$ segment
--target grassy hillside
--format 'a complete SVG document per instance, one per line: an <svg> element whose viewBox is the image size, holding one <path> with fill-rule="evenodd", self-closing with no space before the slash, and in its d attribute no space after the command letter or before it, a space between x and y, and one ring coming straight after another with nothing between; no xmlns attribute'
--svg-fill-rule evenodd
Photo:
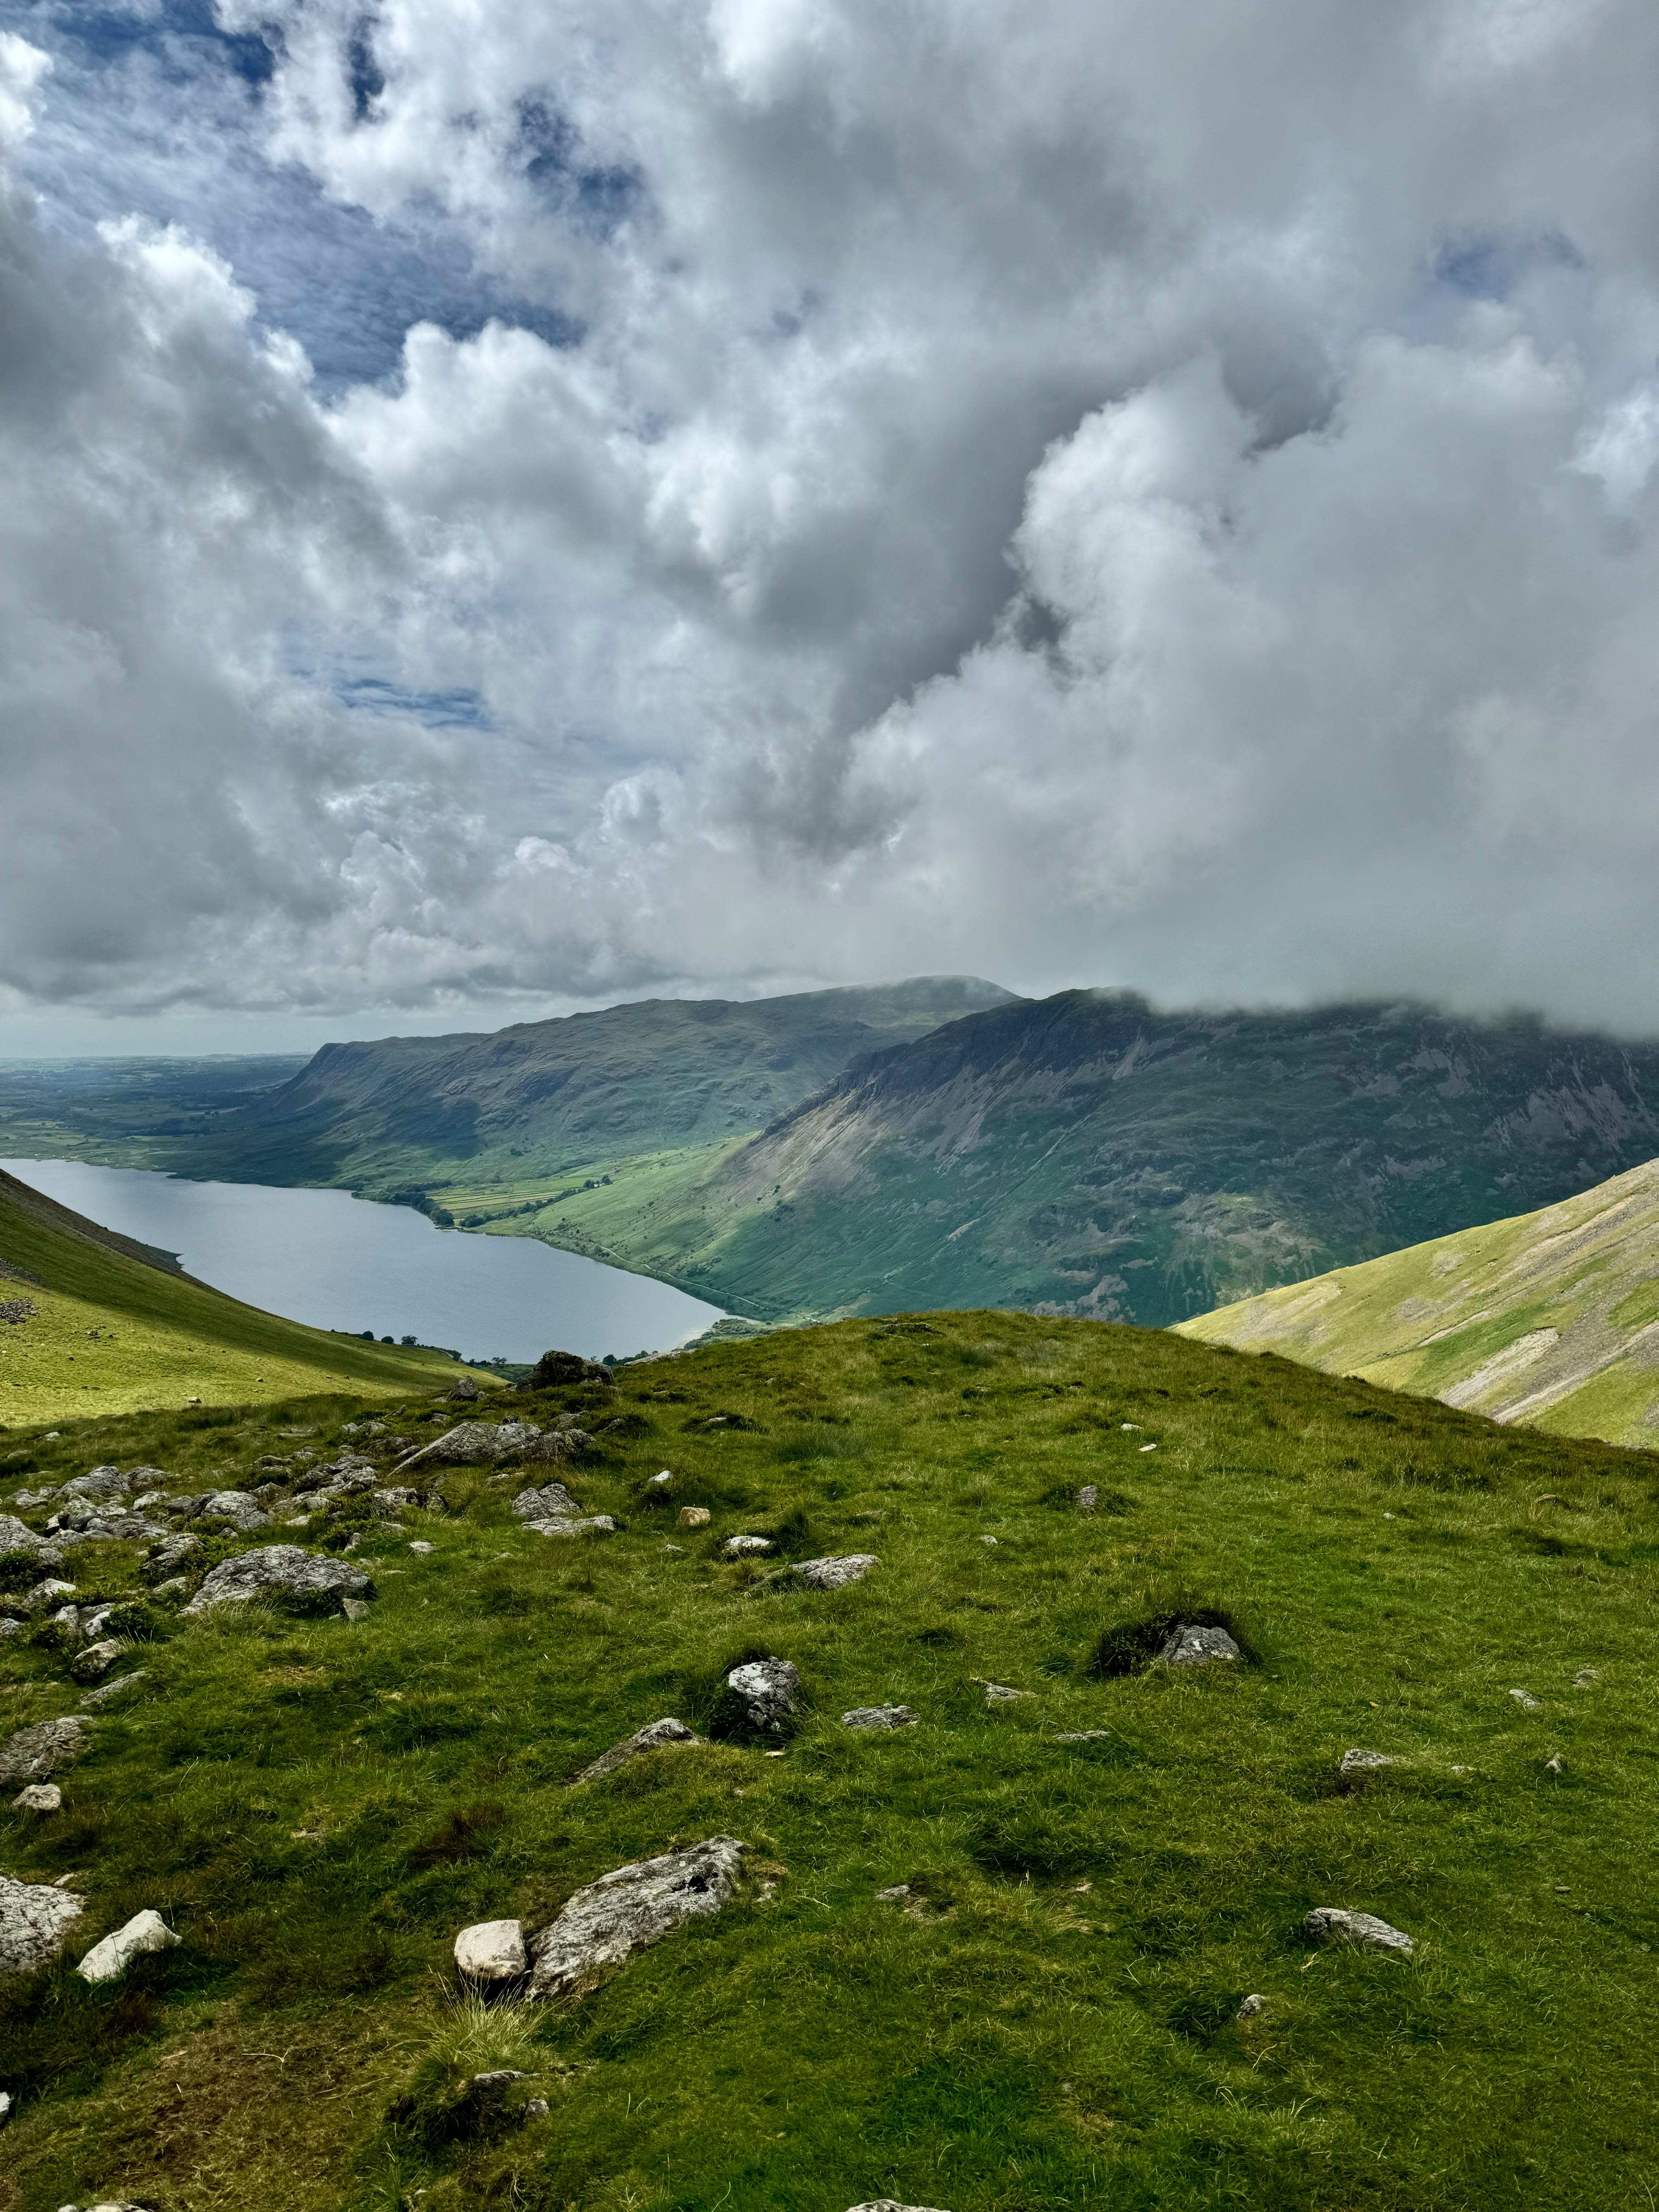
<svg viewBox="0 0 1659 2212"><path fill-rule="evenodd" d="M562 1543L514 1522L508 1484L459 1469L399 1534L349 1516L297 1537L356 1546L381 1593L356 1624L253 1609L185 1621L158 1600L137 1688L106 1707L54 1816L0 1812L0 1866L36 1881L70 1876L87 1910L64 1965L0 1982L0 2082L19 2099L0 2180L0 2212L136 2197L174 2212L461 2212L461 2209L832 2212L881 2196L969 2212L1098 2205L1120 2212L1595 2211L1643 2203L1650 2169L1659 1910L1639 1879L1659 1811L1659 1517L1652 1457L1541 1435L1173 1336L1006 1314L948 1314L790 1333L624 1370L619 1387L531 1401L616 1421L568 1474L580 1502L622 1524L615 1537ZM750 1847L740 1895L575 2000L469 2014L457 2004L450 1944L464 1923L507 1915L539 1928L579 1887L629 1861L718 1833ZM286 1425L328 1449L350 1407L343 1401L194 1427L166 1416L82 1425L36 1451L42 1484L100 1459L165 1466L181 1491L247 1471ZM601 1783L568 1786L602 1748L662 1715L716 1728L725 1670L759 1653L795 1663L807 1704L781 1756L736 1738L653 1753ZM761 1530L795 1556L868 1550L879 1565L841 1592L788 1591L720 1555L730 1534ZM17 1637L0 1644L0 1682L14 1726L76 1709L64 1654ZM152 1906L184 1941L100 1990L71 1972L87 1943ZM1230 1620L1246 1658L1180 1673L1135 1663L1161 1622L1208 1613ZM1298 1923L1322 1904L1374 1911L1416 1939L1410 1960L1307 1946ZM467 2135L462 2084L501 2065L521 2069L501 2133ZM133 1548L111 1542L74 1558L85 1595L137 1588ZM847 1730L842 1711L891 1699L913 1706L916 1727L878 1738ZM1345 1782L1338 1763L1356 1745L1398 1763ZM706 1528L675 1525L682 1501L711 1510Z"/></svg>
<svg viewBox="0 0 1659 2212"><path fill-rule="evenodd" d="M1565 1196L1659 1152L1659 1048L1551 1032L1533 1023L1462 1024L1413 1007L1345 1006L1306 1013L1160 1015L1129 994L1076 991L975 1015L856 1064L827 1090L751 1141L647 1180L620 1174L551 1210L555 1241L578 1241L761 1317L984 1303L1167 1325L1246 1293Z"/></svg>
<svg viewBox="0 0 1659 2212"><path fill-rule="evenodd" d="M0 1320L0 1427L155 1407L240 1403L341 1389L398 1394L428 1387L464 1371L437 1353L380 1346L304 1327L243 1304L180 1273L167 1259L92 1223L0 1171L0 1306L17 1317Z"/></svg>
<svg viewBox="0 0 1659 2212"><path fill-rule="evenodd" d="M1654 1161L1549 1208L1443 1237L1231 1305L1183 1325L1183 1333L1206 1342L1281 1352L1330 1372L1347 1373L1565 1435L1590 1435L1631 1445L1659 1442L1659 1161Z"/></svg>

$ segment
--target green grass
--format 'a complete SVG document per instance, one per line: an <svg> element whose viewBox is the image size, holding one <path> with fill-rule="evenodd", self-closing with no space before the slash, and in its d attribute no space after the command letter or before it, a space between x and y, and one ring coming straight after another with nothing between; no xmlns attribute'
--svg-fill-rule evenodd
<svg viewBox="0 0 1659 2212"><path fill-rule="evenodd" d="M1472 1405L1501 1420L1522 1420L1561 1435L1590 1435L1638 1446L1659 1440L1659 1387L1644 1334L1659 1316L1659 1162L1647 1164L1548 1208L1462 1231L1226 1306L1181 1326L1183 1335L1243 1349L1273 1349L1331 1372L1356 1374L1389 1387ZM1506 1369L1490 1364L1530 1337L1531 1354Z"/></svg>
<svg viewBox="0 0 1659 2212"><path fill-rule="evenodd" d="M1655 1460L1593 1443L1564 1441L1167 1334L981 1312L794 1331L624 1369L615 1400L594 1388L535 1402L629 1416L570 1477L581 1502L623 1522L616 1538L569 1547L523 1534L484 1472L453 1474L425 1559L383 1534L360 1548L383 1593L364 1623L306 1622L263 1610L161 1626L142 1701L111 1707L53 1821L0 1813L0 1866L84 1888L86 1943L145 1905L162 1909L185 1942L100 1992L58 1968L0 1985L0 2084L17 2091L0 2212L39 2212L125 2194L179 2212L459 2212L459 2208L835 2211L878 2195L962 2212L1269 2207L1324 2212L1643 2205L1650 2172L1659 1912L1644 1877L1659 1791ZM577 1887L623 1862L718 1832L751 1846L745 1893L576 2002L491 2016L458 2005L448 1949L461 1924L507 1914L539 1926ZM107 1422L29 1449L49 1479L103 1458L161 1464L186 1488L243 1475L280 1425L331 1446L349 1401ZM809 1709L781 1759L735 1741L661 1753L584 1789L568 1778L610 1742L665 1713L707 1727L727 1667L761 1650L795 1661ZM780 1595L716 1552L729 1533L787 1528L793 1549L873 1550L880 1567L843 1593ZM1109 1672L1149 1619L1207 1612L1230 1618L1254 1660L1236 1670ZM1320 1902L1378 1911L1419 1939L1412 1961L1304 1948L1297 1923ZM468 2139L457 2116L467 2075L516 2065L551 2114L495 2138ZM5 1718L18 1725L73 1709L64 1661L18 1638L0 1651ZM921 1725L879 1740L840 1728L846 1707L908 1701ZM86 1587L137 1588L129 1547L76 1555ZM1354 1790L1335 1771L1351 1744L1402 1760ZM1112 1511L1085 1518L1068 1502L1085 1480L1111 1494ZM681 1501L713 1509L707 1530L674 1526ZM978 1677L1032 1694L988 1708ZM644 1487L660 1467L676 1474L665 1506ZM875 1900L910 1883L914 1915Z"/></svg>
<svg viewBox="0 0 1659 2212"><path fill-rule="evenodd" d="M23 1301L32 1310L18 1323L0 1322L0 1429L167 1406L244 1404L338 1389L397 1395L433 1388L466 1371L439 1353L380 1345L308 1328L264 1312L140 1257L143 1249L104 1231L10 1176L0 1173L0 1257L15 1273L0 1273L0 1301Z"/></svg>

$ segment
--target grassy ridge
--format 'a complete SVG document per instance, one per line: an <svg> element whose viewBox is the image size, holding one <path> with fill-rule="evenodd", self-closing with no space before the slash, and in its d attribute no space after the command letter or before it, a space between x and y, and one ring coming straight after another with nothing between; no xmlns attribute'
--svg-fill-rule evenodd
<svg viewBox="0 0 1659 2212"><path fill-rule="evenodd" d="M969 2212L1054 2207L1584 2208L1639 2202L1650 2164L1659 1910L1632 1878L1659 1811L1654 1463L1164 1335L1005 1314L946 1314L791 1333L624 1370L619 1388L539 1401L620 1420L571 1477L581 1501L623 1522L617 1537L573 1547L525 1534L485 1473L452 1474L427 1558L371 1529L357 1551L383 1592L364 1623L304 1623L262 1611L160 1628L142 1698L110 1709L54 1822L0 1814L0 1861L12 1874L78 1875L88 1941L145 1905L164 1910L185 1944L99 1993L58 1969L0 1987L0 2083L21 2088L0 2212L129 2195L181 2212L457 2212L469 2207L825 2210L882 2195ZM447 1996L454 1929L501 1913L539 1925L578 1885L625 1861L717 1832L751 1845L745 1894L574 2003L470 2019ZM664 1713L708 1726L725 1668L761 1650L796 1662L810 1708L782 1758L733 1741L661 1753L579 1790L568 1778L608 1743ZM36 1455L59 1479L94 1455L162 1464L193 1489L212 1466L238 1474L285 1425L326 1446L349 1407L337 1401L198 1425L157 1415L74 1432ZM1229 1615L1253 1662L1178 1674L1098 1671L1134 1624L1198 1607ZM771 1528L798 1551L874 1550L880 1567L842 1593L778 1595L717 1553L729 1533ZM490 2063L519 2065L552 2112L492 2142L445 2133L460 2080ZM1297 1923L1320 1902L1376 1911L1419 1939L1412 1962L1303 1948ZM72 1708L62 1660L13 1640L0 1668L15 1724ZM885 1740L849 1735L840 1711L887 1698L911 1703L921 1725ZM124 1546L76 1562L112 1594L137 1577ZM1401 1760L1356 1790L1335 1769L1353 1743ZM674 1527L679 1501L712 1508L707 1531ZM1085 1480L1104 1493L1093 1517L1070 1503ZM1030 1693L992 1707L981 1677ZM914 1917L874 1894L906 1882Z"/></svg>
<svg viewBox="0 0 1659 2212"><path fill-rule="evenodd" d="M0 1302L22 1301L32 1310L18 1323L0 1322L0 1426L48 1422L88 1413L115 1415L149 1407L246 1403L335 1389L397 1394L429 1387L464 1371L440 1354L377 1345L311 1328L263 1312L140 1256L143 1249L100 1229L8 1175L0 1174L0 1257L15 1273L0 1276Z"/></svg>
<svg viewBox="0 0 1659 2212"><path fill-rule="evenodd" d="M1182 1333L1206 1342L1273 1350L1330 1372L1346 1373L1564 1435L1591 1435L1628 1444L1650 1444L1659 1433L1659 1377L1655 1376L1653 1328L1659 1316L1659 1162L1653 1162L1549 1208L1441 1238L1219 1310L1183 1325Z"/></svg>

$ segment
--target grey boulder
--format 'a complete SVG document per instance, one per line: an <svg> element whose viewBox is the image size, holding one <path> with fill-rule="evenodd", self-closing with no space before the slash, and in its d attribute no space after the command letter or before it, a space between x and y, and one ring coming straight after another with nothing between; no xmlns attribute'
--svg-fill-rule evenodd
<svg viewBox="0 0 1659 2212"><path fill-rule="evenodd" d="M887 1704L876 1706L853 1709L842 1714L842 1724L850 1729L863 1730L894 1730L915 1725L918 1718L913 1709L905 1705Z"/></svg>
<svg viewBox="0 0 1659 2212"><path fill-rule="evenodd" d="M196 1518L227 1520L240 1533L254 1533L270 1525L268 1517L251 1494L236 1490L223 1490L209 1494Z"/></svg>
<svg viewBox="0 0 1659 2212"><path fill-rule="evenodd" d="M425 1464L465 1465L495 1463L503 1455L501 1429L473 1419L458 1424L428 1443L404 1456L396 1464L394 1473L402 1474Z"/></svg>
<svg viewBox="0 0 1659 2212"><path fill-rule="evenodd" d="M773 1540L756 1534L740 1534L729 1537L721 1547L723 1554L731 1559L769 1553L775 1548Z"/></svg>
<svg viewBox="0 0 1659 2212"><path fill-rule="evenodd" d="M59 1495L67 1498L87 1498L104 1499L127 1494L131 1486L131 1479L112 1463L100 1465L82 1476L70 1479L63 1485ZM141 1473L149 1473L152 1470L137 1470Z"/></svg>
<svg viewBox="0 0 1659 2212"><path fill-rule="evenodd" d="M1177 1624L1157 1656L1157 1662L1175 1668L1217 1662L1234 1662L1243 1657L1241 1648L1225 1630L1218 1626Z"/></svg>
<svg viewBox="0 0 1659 2212"><path fill-rule="evenodd" d="M627 1739L608 1749L574 1778L578 1784L600 1779L646 1753L665 1746L695 1745L700 1741L691 1729L676 1717L665 1717L645 1726Z"/></svg>
<svg viewBox="0 0 1659 2212"><path fill-rule="evenodd" d="M32 1725L15 1733L0 1748L0 1784L44 1781L77 1759L88 1746L87 1723L71 1715Z"/></svg>
<svg viewBox="0 0 1659 2212"><path fill-rule="evenodd" d="M799 1564L788 1571L793 1577L816 1590L831 1590L846 1587L863 1578L879 1562L877 1555L866 1554L835 1555Z"/></svg>
<svg viewBox="0 0 1659 2212"><path fill-rule="evenodd" d="M12 1808L42 1815L52 1814L61 1809L63 1801L61 1789L56 1784L33 1784L26 1786L12 1802Z"/></svg>
<svg viewBox="0 0 1659 2212"><path fill-rule="evenodd" d="M150 1568L164 1573L173 1571L204 1548L200 1537L185 1534L167 1536L148 1553L146 1563Z"/></svg>
<svg viewBox="0 0 1659 2212"><path fill-rule="evenodd" d="M121 1643L114 1638L106 1638L89 1644L78 1653L70 1664L70 1672L78 1682L94 1683L105 1674L120 1655L123 1649Z"/></svg>
<svg viewBox="0 0 1659 2212"><path fill-rule="evenodd" d="M374 1585L365 1571L340 1558L309 1553L296 1545L263 1547L224 1561L207 1576L198 1591L184 1610L186 1615L196 1615L222 1603L243 1603L268 1595L301 1610L325 1613L338 1610L346 1597L360 1601L375 1595Z"/></svg>
<svg viewBox="0 0 1659 2212"><path fill-rule="evenodd" d="M459 1972L474 1983L495 1983L520 1978L527 1970L528 1961L521 1922L513 1919L475 1923L459 1931L453 1951Z"/></svg>
<svg viewBox="0 0 1659 2212"><path fill-rule="evenodd" d="M532 1997L550 1997L585 1989L639 1949L653 1945L696 1917L715 1914L732 1898L739 1875L744 1844L727 1836L714 1836L698 1844L617 1869L574 1895L550 1924L529 1940Z"/></svg>
<svg viewBox="0 0 1659 2212"><path fill-rule="evenodd" d="M0 1874L0 1974L30 1972L49 1962L62 1948L70 1925L84 1911L82 1901L70 1892L50 1884L24 1884Z"/></svg>
<svg viewBox="0 0 1659 2212"><path fill-rule="evenodd" d="M529 1521L540 1521L556 1517L574 1518L580 1516L580 1508L567 1488L561 1482L550 1481L539 1487L526 1488L514 1499L512 1510L518 1517Z"/></svg>
<svg viewBox="0 0 1659 2212"><path fill-rule="evenodd" d="M726 1675L726 1687L738 1702L748 1726L763 1732L781 1733L793 1713L801 1680L793 1663L772 1656L735 1666Z"/></svg>
<svg viewBox="0 0 1659 2212"><path fill-rule="evenodd" d="M526 1522L524 1525L529 1532L550 1537L574 1537L586 1534L607 1534L617 1533L617 1523L611 1516L599 1515L575 1518L562 1516Z"/></svg>
<svg viewBox="0 0 1659 2212"><path fill-rule="evenodd" d="M43 1568L62 1565L63 1553L60 1548L37 1534L15 1516L0 1513L0 1553L26 1553L31 1554Z"/></svg>
<svg viewBox="0 0 1659 2212"><path fill-rule="evenodd" d="M1301 1924L1303 1933L1316 1942L1346 1942L1358 1946L1409 1956L1414 1952L1414 1939L1375 1915L1323 1905L1308 1912Z"/></svg>

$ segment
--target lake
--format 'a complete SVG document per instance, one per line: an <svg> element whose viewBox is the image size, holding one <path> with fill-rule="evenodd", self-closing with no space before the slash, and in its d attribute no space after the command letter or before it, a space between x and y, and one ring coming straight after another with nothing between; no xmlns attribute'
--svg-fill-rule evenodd
<svg viewBox="0 0 1659 2212"><path fill-rule="evenodd" d="M667 1285L526 1238L441 1230L412 1209L359 1200L344 1192L179 1179L158 1171L106 1167L77 1161L1 1158L0 1167L54 1200L122 1234L176 1254L189 1273L243 1302L320 1328L403 1337L458 1350L469 1360L532 1361L552 1346L594 1358L668 1349L708 1327L721 1310Z"/></svg>

